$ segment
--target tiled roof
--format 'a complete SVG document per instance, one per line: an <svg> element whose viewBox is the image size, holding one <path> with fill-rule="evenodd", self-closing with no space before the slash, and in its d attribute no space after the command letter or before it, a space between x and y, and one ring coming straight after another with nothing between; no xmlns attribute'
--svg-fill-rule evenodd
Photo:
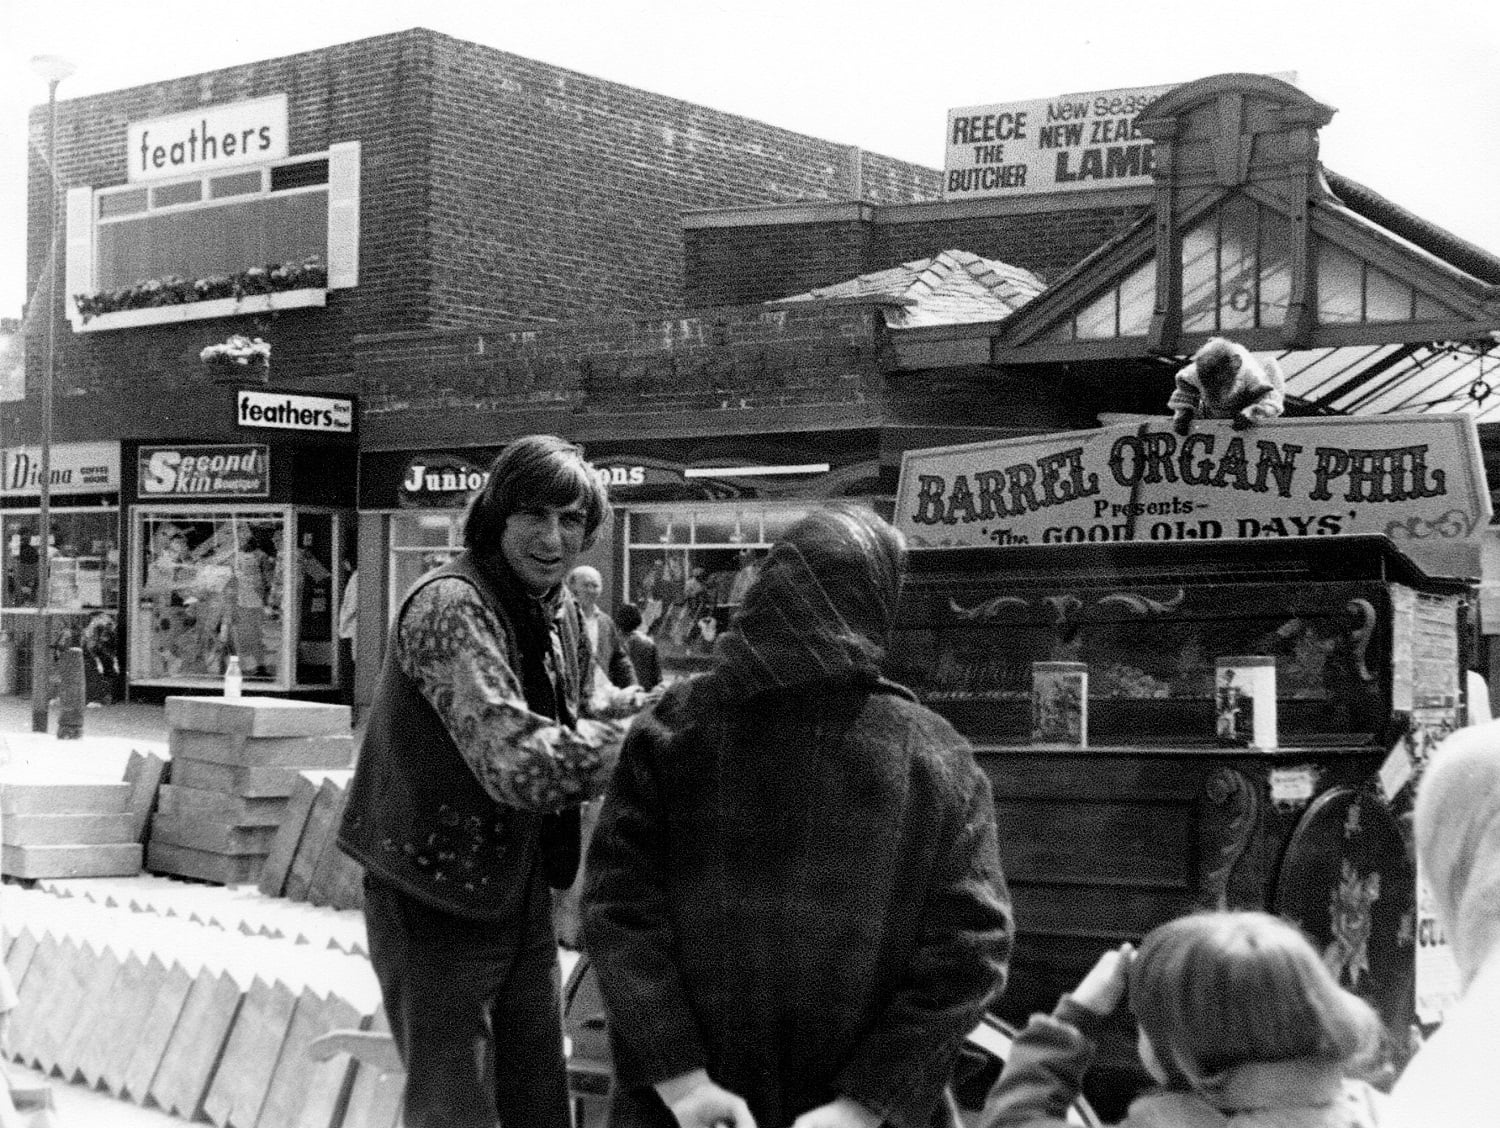
<svg viewBox="0 0 1500 1128"><path fill-rule="evenodd" d="M886 317L890 328L901 328L997 321L1008 316L1045 289L1043 281L1027 270L960 250L946 250L937 255L767 303L772 304L817 300L874 302L888 306Z"/></svg>

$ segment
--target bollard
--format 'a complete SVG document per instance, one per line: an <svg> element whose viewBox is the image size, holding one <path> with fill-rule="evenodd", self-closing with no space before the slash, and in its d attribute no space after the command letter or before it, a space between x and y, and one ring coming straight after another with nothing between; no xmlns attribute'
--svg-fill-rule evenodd
<svg viewBox="0 0 1500 1128"><path fill-rule="evenodd" d="M0 695L9 696L17 693L17 671L16 658L17 654L14 639L9 631L0 630Z"/></svg>
<svg viewBox="0 0 1500 1128"><path fill-rule="evenodd" d="M80 739L83 735L85 700L84 658L81 647L74 646L64 650L58 658L59 687L59 713L57 735L58 739Z"/></svg>

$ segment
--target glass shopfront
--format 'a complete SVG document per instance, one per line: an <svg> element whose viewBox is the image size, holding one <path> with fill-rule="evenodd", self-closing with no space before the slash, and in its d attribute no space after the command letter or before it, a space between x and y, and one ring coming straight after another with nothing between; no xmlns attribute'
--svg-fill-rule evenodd
<svg viewBox="0 0 1500 1128"><path fill-rule="evenodd" d="M198 506L143 506L132 509L128 597L132 615L128 674L135 685L192 686L220 680L230 655L238 656L247 687L266 689L330 688L338 684L337 604L343 588L344 532L341 512L290 506L227 505L213 508Z"/></svg>
<svg viewBox="0 0 1500 1128"><path fill-rule="evenodd" d="M667 505L633 508L625 514L624 601L632 603L642 612L643 629L656 641L664 675L680 675L706 669L718 633L728 627L772 543L808 511L805 504L738 502L694 505Z"/></svg>
<svg viewBox="0 0 1500 1128"><path fill-rule="evenodd" d="M48 556L49 592L39 592L40 528L39 500L40 447L16 446L0 449L0 643L8 654L0 678L0 693L25 693L31 681L32 639L39 612L44 606L50 617L50 649L55 655L70 647L81 647L85 654L86 693L90 701L114 701L123 690L118 649L121 572L121 534L119 512L120 456L118 443L57 443L51 448Z"/></svg>
<svg viewBox="0 0 1500 1128"><path fill-rule="evenodd" d="M401 599L419 577L447 563L462 551L461 536L464 509L426 512L400 512L390 515L390 556L388 576L388 607L397 608Z"/></svg>

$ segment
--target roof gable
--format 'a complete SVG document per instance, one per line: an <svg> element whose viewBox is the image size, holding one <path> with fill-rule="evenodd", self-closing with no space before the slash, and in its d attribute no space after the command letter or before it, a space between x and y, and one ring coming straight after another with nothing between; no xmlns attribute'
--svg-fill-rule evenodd
<svg viewBox="0 0 1500 1128"><path fill-rule="evenodd" d="M1344 178L1333 178L1351 201L1336 196L1316 159L1317 131L1335 112L1282 81L1254 75L1222 75L1176 88L1142 111L1136 127L1156 141L1157 208L1061 278L1043 295L998 329L992 352L995 363L1188 353L1210 335L1229 334L1252 348L1311 348L1361 343L1477 338L1500 323L1500 260L1417 218Z"/></svg>

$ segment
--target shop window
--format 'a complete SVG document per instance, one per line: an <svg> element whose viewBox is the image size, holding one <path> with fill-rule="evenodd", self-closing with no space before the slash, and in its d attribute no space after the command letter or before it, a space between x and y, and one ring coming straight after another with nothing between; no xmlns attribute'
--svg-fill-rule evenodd
<svg viewBox="0 0 1500 1128"><path fill-rule="evenodd" d="M799 507L724 505L694 509L634 510L628 515L624 598L641 609L644 629L655 639L665 672L683 674L707 667L717 635L729 626L772 543L807 511Z"/></svg>
<svg viewBox="0 0 1500 1128"><path fill-rule="evenodd" d="M462 551L461 537L463 509L449 512L405 513L394 514L391 520L391 556L389 605L394 613L404 595L421 576L447 563Z"/></svg>
<svg viewBox="0 0 1500 1128"><path fill-rule="evenodd" d="M100 211L96 229L97 262L94 283L97 291L124 289L142 280L175 276L193 280L235 274L249 267L326 258L328 207L325 162L320 162L324 173L323 183L283 191L266 185L266 169L253 173L258 186L255 193L215 194L208 199L203 178L152 187L149 209L131 214L105 216L108 192L99 193Z"/></svg>
<svg viewBox="0 0 1500 1128"><path fill-rule="evenodd" d="M282 511L223 513L189 512L138 514L135 535L137 598L131 641L130 676L137 681L207 678L221 675L229 656L237 654L246 679L283 680L286 601L273 593L288 520Z"/></svg>
<svg viewBox="0 0 1500 1128"><path fill-rule="evenodd" d="M341 553L339 524L335 514L278 509L249 509L218 512L200 509L136 510L132 554L132 606L129 670L133 682L186 685L220 677L231 654L238 657L245 679L269 686L325 686L335 683L336 649L334 582Z"/></svg>
<svg viewBox="0 0 1500 1128"><path fill-rule="evenodd" d="M50 513L51 549L49 560L50 610L80 612L117 609L119 604L119 557L118 518L115 511L74 511L54 509ZM3 592L0 596L0 607L8 611L37 609L38 601L39 519L33 514L0 514L0 568L3 572Z"/></svg>
<svg viewBox="0 0 1500 1128"><path fill-rule="evenodd" d="M358 279L360 145L352 142L333 145L328 152L141 187L78 188L68 191L66 293L98 298L87 319L70 303L70 316L79 330L227 316L223 298L232 297L236 314L277 307L277 294L302 293L301 303L282 296L282 305L306 304L325 289L355 286ZM243 284L248 272L283 266L293 268L262 286L264 279ZM304 270L318 281L302 283Z"/></svg>

